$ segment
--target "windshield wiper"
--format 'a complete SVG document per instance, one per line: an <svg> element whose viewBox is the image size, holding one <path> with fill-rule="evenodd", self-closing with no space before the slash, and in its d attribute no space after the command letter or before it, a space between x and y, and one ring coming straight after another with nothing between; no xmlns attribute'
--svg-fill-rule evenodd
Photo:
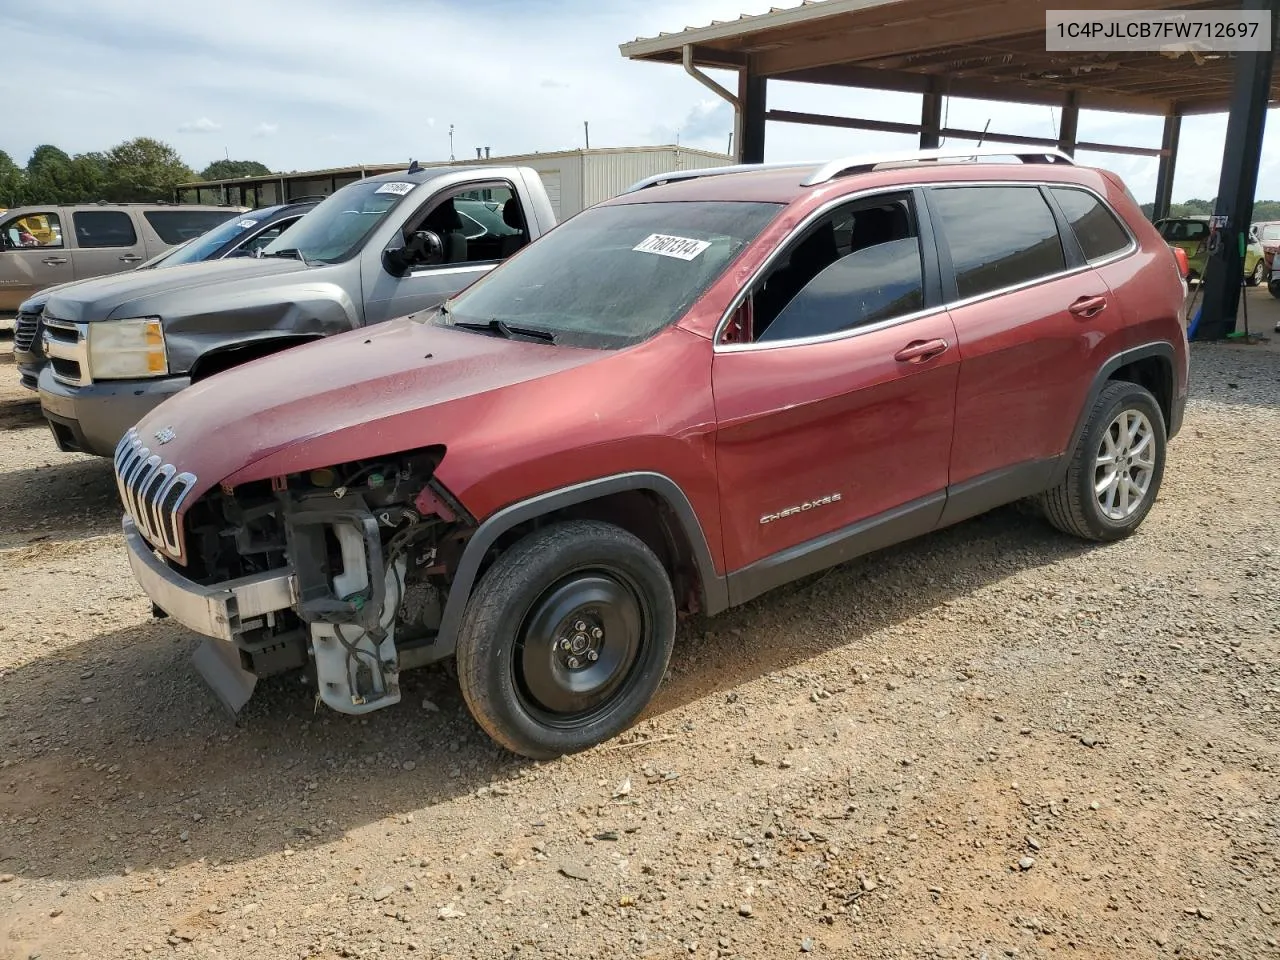
<svg viewBox="0 0 1280 960"><path fill-rule="evenodd" d="M453 321L452 326L464 329L483 331L497 334L509 339L521 336L554 344L557 335L548 331L532 328L513 326L495 317L484 323L460 321Z"/></svg>
<svg viewBox="0 0 1280 960"><path fill-rule="evenodd" d="M296 259L304 265L308 265L308 262L302 252L297 248L286 248L270 253L264 254L264 256L274 258L291 258Z"/></svg>

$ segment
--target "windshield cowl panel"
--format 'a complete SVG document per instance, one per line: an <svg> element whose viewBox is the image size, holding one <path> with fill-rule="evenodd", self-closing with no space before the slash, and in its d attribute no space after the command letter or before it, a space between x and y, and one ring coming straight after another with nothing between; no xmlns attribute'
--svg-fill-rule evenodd
<svg viewBox="0 0 1280 960"><path fill-rule="evenodd" d="M502 335L503 329L533 331L554 337L558 345L610 350L624 348L644 341L684 317L783 208L774 203L677 201L658 203L612 205L592 208L570 219L450 301L446 309L424 318L441 325L464 324L474 327L475 335Z"/></svg>

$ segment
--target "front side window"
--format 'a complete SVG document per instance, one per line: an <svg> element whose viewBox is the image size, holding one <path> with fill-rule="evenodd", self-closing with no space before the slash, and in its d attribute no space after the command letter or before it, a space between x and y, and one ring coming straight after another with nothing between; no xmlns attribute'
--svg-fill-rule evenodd
<svg viewBox="0 0 1280 960"><path fill-rule="evenodd" d="M849 205L817 221L774 265L752 295L750 315L751 339L757 342L784 341L828 335L909 315L924 306L924 277L918 230L909 198L878 198Z"/></svg>
<svg viewBox="0 0 1280 960"><path fill-rule="evenodd" d="M539 331L566 345L614 349L641 342L680 318L783 208L775 203L682 201L618 204L592 207L556 227L517 257L500 266L446 304L431 322Z"/></svg>
<svg viewBox="0 0 1280 960"><path fill-rule="evenodd" d="M165 244L175 245L200 236L208 231L230 219L239 220L240 216L233 211L171 209L173 210L144 211L144 217Z"/></svg>
<svg viewBox="0 0 1280 960"><path fill-rule="evenodd" d="M334 263L346 260L357 253L367 238L418 184L410 181L376 181L362 180L344 187L328 197L263 249L263 256L300 256L307 262Z"/></svg>
<svg viewBox="0 0 1280 960"><path fill-rule="evenodd" d="M1271 242L1280 241L1280 224L1269 224L1262 227L1259 235L1259 239L1264 242Z"/></svg>
<svg viewBox="0 0 1280 960"><path fill-rule="evenodd" d="M1019 285L1063 271L1067 263L1054 216L1037 186L994 186L933 188L930 195L930 206L935 212L951 256L959 298L964 299Z"/></svg>
<svg viewBox="0 0 1280 960"><path fill-rule="evenodd" d="M62 230L59 218L55 213L30 213L15 217L5 222L0 229L0 236L3 236L5 246L18 249L27 248L59 248L63 246Z"/></svg>
<svg viewBox="0 0 1280 960"><path fill-rule="evenodd" d="M1051 191L1064 215L1069 222L1086 259L1091 263L1106 258L1127 248L1131 242L1129 235L1113 213L1094 195L1079 189L1053 187Z"/></svg>
<svg viewBox="0 0 1280 960"><path fill-rule="evenodd" d="M120 211L102 210L104 211L76 211L72 215L78 247L83 248L107 248L130 247L137 243L137 236L130 214Z"/></svg>
<svg viewBox="0 0 1280 960"><path fill-rule="evenodd" d="M527 242L524 214L514 190L508 183L494 183L452 194L435 202L424 214L408 225L407 231L424 230L435 232L441 238L444 255L443 266L500 261L508 257Z"/></svg>

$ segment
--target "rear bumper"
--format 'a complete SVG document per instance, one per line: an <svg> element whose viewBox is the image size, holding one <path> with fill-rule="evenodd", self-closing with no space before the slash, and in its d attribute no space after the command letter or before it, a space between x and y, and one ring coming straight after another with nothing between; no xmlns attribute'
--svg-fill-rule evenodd
<svg viewBox="0 0 1280 960"><path fill-rule="evenodd" d="M131 518L126 515L122 522L130 566L136 579L153 602L173 619L199 634L219 640L234 642L241 633L258 625L251 622L267 614L293 608L297 598L295 578L291 569L282 569L209 586L200 585L184 577L156 555L139 531Z"/></svg>
<svg viewBox="0 0 1280 960"><path fill-rule="evenodd" d="M60 450L110 457L124 434L163 400L190 385L188 377L172 377L150 380L106 381L77 386L62 383L54 377L52 367L46 366L40 371L38 385L43 414L50 425L56 442Z"/></svg>

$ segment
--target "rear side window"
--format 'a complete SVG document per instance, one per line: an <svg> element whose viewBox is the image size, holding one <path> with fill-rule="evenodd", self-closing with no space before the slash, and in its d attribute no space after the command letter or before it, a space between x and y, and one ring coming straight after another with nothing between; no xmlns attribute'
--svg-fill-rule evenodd
<svg viewBox="0 0 1280 960"><path fill-rule="evenodd" d="M959 297L965 299L1036 280L1065 270L1066 261L1054 214L1036 186L936 188L931 192L930 203L940 222L952 260Z"/></svg>
<svg viewBox="0 0 1280 960"><path fill-rule="evenodd" d="M1085 191L1068 188L1051 188L1052 193L1070 224L1088 262L1104 259L1127 248L1131 239L1112 212L1096 197Z"/></svg>
<svg viewBox="0 0 1280 960"><path fill-rule="evenodd" d="M174 245L197 237L233 216L235 211L190 210L172 209L174 210L144 211L144 217L164 243Z"/></svg>
<svg viewBox="0 0 1280 960"><path fill-rule="evenodd" d="M96 248L129 247L136 244L137 237L132 219L127 212L108 211L86 211L74 212L72 217L79 248Z"/></svg>

